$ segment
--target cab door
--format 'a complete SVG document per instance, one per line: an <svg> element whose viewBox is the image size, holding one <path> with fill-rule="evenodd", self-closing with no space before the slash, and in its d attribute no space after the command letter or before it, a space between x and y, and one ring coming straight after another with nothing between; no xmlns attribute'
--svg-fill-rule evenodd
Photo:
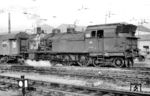
<svg viewBox="0 0 150 96"><path fill-rule="evenodd" d="M98 48L99 50L98 51L102 53L104 52L104 30L97 30L97 34L98 44Z"/></svg>
<svg viewBox="0 0 150 96"><path fill-rule="evenodd" d="M85 48L86 52L93 52L94 53L99 52L99 44L97 36L97 30L92 30L87 32L86 31L85 38L86 36L85 43Z"/></svg>

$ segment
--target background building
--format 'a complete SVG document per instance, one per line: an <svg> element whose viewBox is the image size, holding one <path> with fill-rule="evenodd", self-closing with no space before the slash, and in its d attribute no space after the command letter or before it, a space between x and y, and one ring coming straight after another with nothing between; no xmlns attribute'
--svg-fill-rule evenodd
<svg viewBox="0 0 150 96"><path fill-rule="evenodd" d="M136 35L139 39L138 40L138 48L140 49L140 53L144 55L148 56L150 52L150 29L146 27L142 26L138 26L136 33Z"/></svg>

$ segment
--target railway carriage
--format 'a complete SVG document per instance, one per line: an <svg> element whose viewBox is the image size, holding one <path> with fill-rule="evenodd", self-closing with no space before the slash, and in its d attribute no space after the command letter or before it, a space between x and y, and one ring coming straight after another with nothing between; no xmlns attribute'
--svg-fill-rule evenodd
<svg viewBox="0 0 150 96"><path fill-rule="evenodd" d="M25 50L23 51L28 51L23 49L27 49L24 47L27 47L27 42L24 42L24 40L27 40L29 36L29 35L24 32L19 32L21 33L12 33L8 34L0 35L0 61L1 63L4 62L2 63L6 62L6 63L10 61L18 60L21 56L21 54L20 56L21 51Z"/></svg>
<svg viewBox="0 0 150 96"><path fill-rule="evenodd" d="M86 66L90 65L97 66L104 66L109 65L117 67L129 66L133 64L133 59L137 57L138 56L137 39L134 34L135 34L136 26L131 24L121 23L113 23L115 24L110 24L96 25L88 26L86 30L83 32L78 32L73 29L75 28L68 28L66 33L61 33L59 29L53 31L53 33L47 34L42 33L38 32L38 34L30 40L29 41L29 48L28 52L29 56L28 58L38 60L49 60L54 63L60 63L66 65L72 65L76 64L82 66Z"/></svg>

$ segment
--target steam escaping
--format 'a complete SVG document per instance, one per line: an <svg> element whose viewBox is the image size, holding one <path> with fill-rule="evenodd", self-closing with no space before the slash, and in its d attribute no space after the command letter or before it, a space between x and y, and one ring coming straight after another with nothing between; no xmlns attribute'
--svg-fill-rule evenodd
<svg viewBox="0 0 150 96"><path fill-rule="evenodd" d="M26 60L25 63L30 66L41 67L51 67L52 65L49 61L45 61L39 60L41 61L30 60Z"/></svg>

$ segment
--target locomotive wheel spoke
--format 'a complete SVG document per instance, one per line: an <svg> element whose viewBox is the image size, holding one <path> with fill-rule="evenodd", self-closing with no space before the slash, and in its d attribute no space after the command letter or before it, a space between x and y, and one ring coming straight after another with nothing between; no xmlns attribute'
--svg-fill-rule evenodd
<svg viewBox="0 0 150 96"><path fill-rule="evenodd" d="M84 66L84 67L89 65L89 62L88 57L84 56L80 56L78 63L77 61L78 65L83 66Z"/></svg>
<svg viewBox="0 0 150 96"><path fill-rule="evenodd" d="M71 62L69 61L65 61L64 60L63 65L67 66L71 66Z"/></svg>
<svg viewBox="0 0 150 96"><path fill-rule="evenodd" d="M3 63L4 61L2 57L0 60L0 63Z"/></svg>
<svg viewBox="0 0 150 96"><path fill-rule="evenodd" d="M71 64L68 60L66 63L66 66L70 66Z"/></svg>
<svg viewBox="0 0 150 96"><path fill-rule="evenodd" d="M0 63L7 63L8 61L8 57L4 57L0 59Z"/></svg>
<svg viewBox="0 0 150 96"><path fill-rule="evenodd" d="M67 66L71 66L70 57L68 55L64 55L63 58L63 65Z"/></svg>
<svg viewBox="0 0 150 96"><path fill-rule="evenodd" d="M85 61L81 61L83 62L77 62L79 65L84 67L85 66L86 67L87 66L87 62Z"/></svg>
<svg viewBox="0 0 150 96"><path fill-rule="evenodd" d="M94 59L93 60L93 65L96 67L101 67L102 64L100 63L99 62L96 58Z"/></svg>
<svg viewBox="0 0 150 96"><path fill-rule="evenodd" d="M124 66L124 59L120 57L118 57L113 60L113 65L116 67L120 67L120 68Z"/></svg>

